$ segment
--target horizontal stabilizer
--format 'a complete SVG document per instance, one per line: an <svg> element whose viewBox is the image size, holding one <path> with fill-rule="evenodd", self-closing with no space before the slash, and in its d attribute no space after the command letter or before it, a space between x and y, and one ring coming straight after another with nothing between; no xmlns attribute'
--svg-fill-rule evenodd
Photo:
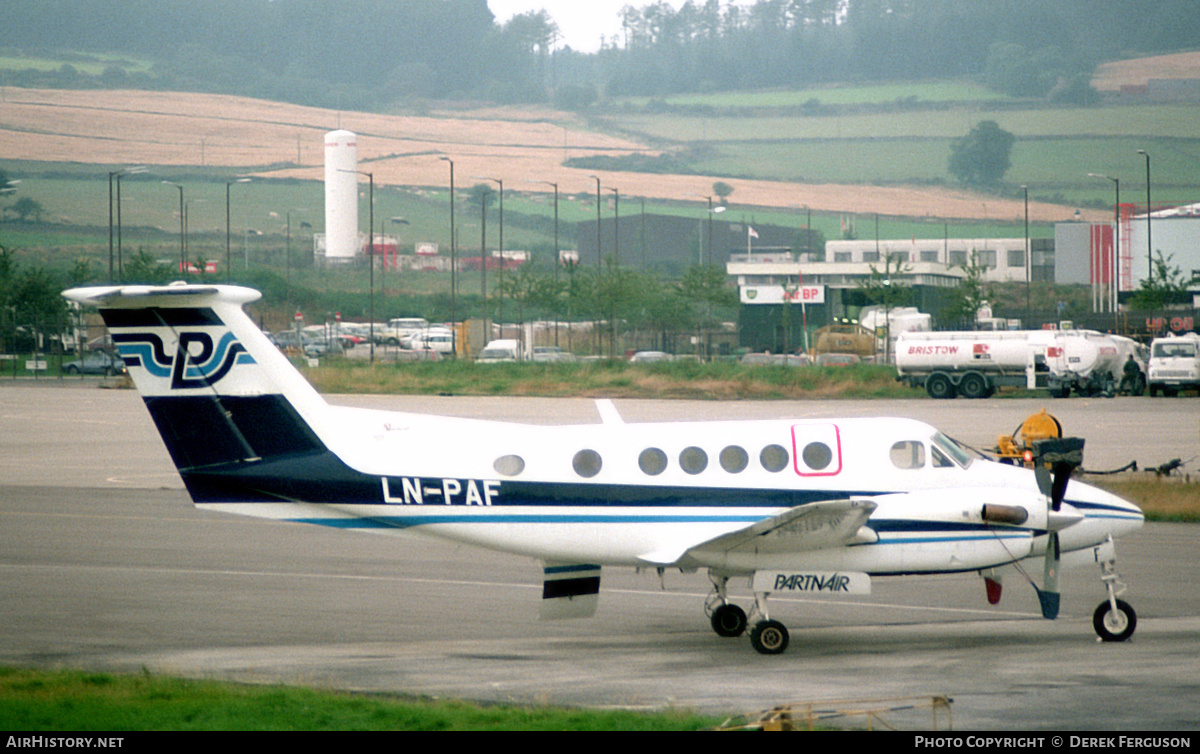
<svg viewBox="0 0 1200 754"><path fill-rule="evenodd" d="M585 564L559 565L547 563L544 569L544 580L542 600L539 616L540 620L549 620L590 617L594 614L597 606L601 571L600 566Z"/></svg>

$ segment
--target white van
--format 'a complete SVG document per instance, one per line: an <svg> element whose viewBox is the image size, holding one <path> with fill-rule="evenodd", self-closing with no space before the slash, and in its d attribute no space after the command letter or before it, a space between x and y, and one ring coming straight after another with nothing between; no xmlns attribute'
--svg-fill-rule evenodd
<svg viewBox="0 0 1200 754"><path fill-rule="evenodd" d="M1160 391L1167 396L1175 396L1180 390L1189 389L1200 390L1200 336L1195 333L1188 333L1181 336L1171 336L1154 339L1151 344L1148 381L1149 395L1154 398Z"/></svg>
<svg viewBox="0 0 1200 754"><path fill-rule="evenodd" d="M383 334L376 330L376 337L388 346L400 346L402 341L409 335L429 329L429 322L423 318L393 318L388 321L388 325Z"/></svg>
<svg viewBox="0 0 1200 754"><path fill-rule="evenodd" d="M476 361L482 363L515 362L520 360L520 347L518 341L513 339L491 340L480 353Z"/></svg>

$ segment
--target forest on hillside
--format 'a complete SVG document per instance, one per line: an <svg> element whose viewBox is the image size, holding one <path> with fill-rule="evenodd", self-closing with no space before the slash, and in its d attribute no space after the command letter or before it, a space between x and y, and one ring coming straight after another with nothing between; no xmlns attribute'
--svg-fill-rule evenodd
<svg viewBox="0 0 1200 754"><path fill-rule="evenodd" d="M396 102L449 98L512 102L553 102L564 107L584 107L607 97L771 88L801 88L819 84L973 76L1013 97L1044 97L1085 80L1098 62L1136 55L1180 51L1196 45L1200 35L1200 0L861 0L693 0L676 9L664 2L626 5L621 14L622 32L593 54L561 47L553 17L542 11L526 13L499 25L484 0L8 0L0 5L0 48L9 54L0 73L0 83L17 86L135 88L229 93L338 108L384 109ZM57 66L21 66L12 55L37 55L67 61Z"/></svg>

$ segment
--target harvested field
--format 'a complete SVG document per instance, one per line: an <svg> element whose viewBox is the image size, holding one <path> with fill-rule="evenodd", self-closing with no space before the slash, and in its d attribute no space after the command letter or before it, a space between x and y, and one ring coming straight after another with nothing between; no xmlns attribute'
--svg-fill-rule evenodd
<svg viewBox="0 0 1200 754"><path fill-rule="evenodd" d="M380 185L445 186L449 175L440 155L453 159L460 186L479 180L469 176L497 176L518 191L546 191L543 181L557 182L564 193L594 192L596 174L605 186L619 187L622 195L693 202L710 193L713 182L721 179L734 186L740 204L763 207L948 219L981 217L1014 221L1023 217L1024 205L1018 201L943 188L788 183L712 176L668 175L566 168L565 158L655 151L648 145L592 131L571 115L553 111L491 109L419 116L342 112L222 95L128 91L70 91L0 87L0 159L98 164L226 167L238 175L323 180L323 134L340 127L357 132L360 169L372 172ZM1035 202L1028 207L1031 221L1050 222L1071 219L1075 208Z"/></svg>
<svg viewBox="0 0 1200 754"><path fill-rule="evenodd" d="M1118 91L1124 86L1145 86L1150 79L1200 79L1200 52L1188 52L1118 61L1099 65L1092 81L1093 87L1099 91Z"/></svg>

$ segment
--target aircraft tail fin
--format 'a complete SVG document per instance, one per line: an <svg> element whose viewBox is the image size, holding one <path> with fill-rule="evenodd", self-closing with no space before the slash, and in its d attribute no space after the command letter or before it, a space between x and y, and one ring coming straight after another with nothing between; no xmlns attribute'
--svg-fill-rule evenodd
<svg viewBox="0 0 1200 754"><path fill-rule="evenodd" d="M72 300L97 307L187 487L195 502L295 499L287 487L295 485L296 470L337 463L323 441L329 407L243 310L243 305L259 298L259 292L240 287L177 284L168 286L115 286L71 289L62 295Z"/></svg>

